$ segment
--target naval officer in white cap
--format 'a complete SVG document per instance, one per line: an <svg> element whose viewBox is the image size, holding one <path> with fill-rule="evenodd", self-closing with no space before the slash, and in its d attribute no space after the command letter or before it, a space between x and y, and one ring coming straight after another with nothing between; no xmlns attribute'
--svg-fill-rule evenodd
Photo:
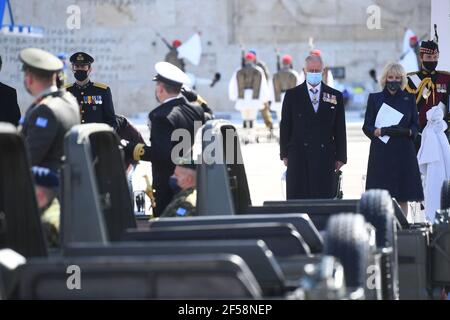
<svg viewBox="0 0 450 320"><path fill-rule="evenodd" d="M58 90L56 84L57 74L63 67L63 63L55 56L43 50L35 48L30 48L20 51L19 58L23 65L22 69L24 73L24 85L28 93L32 95L35 99L20 122L21 126L21 130L25 138L31 165L47 168L57 173L62 164L63 148L63 143L66 132L70 130L72 126L80 123L79 108L75 98L69 93L64 90Z"/></svg>
<svg viewBox="0 0 450 320"><path fill-rule="evenodd" d="M125 153L130 154L137 161L152 161L153 186L155 190L156 206L153 213L155 217L159 217L170 202L173 196L177 191L175 182L170 183L170 179L174 172L176 159L171 158L172 148L182 141L172 141L171 138L173 132L178 129L184 129L188 131L191 139L190 144L193 145L195 134L195 128L199 127L194 125L195 121L201 124L205 122L204 109L200 106L190 104L181 93L182 85L189 84L190 79L181 69L167 62L160 62L155 65L155 69L157 74L153 79L156 83L155 95L157 100L161 105L149 113L150 138L151 146L147 146L143 144L128 144L124 149ZM187 155L180 155L179 156L184 157Z"/></svg>

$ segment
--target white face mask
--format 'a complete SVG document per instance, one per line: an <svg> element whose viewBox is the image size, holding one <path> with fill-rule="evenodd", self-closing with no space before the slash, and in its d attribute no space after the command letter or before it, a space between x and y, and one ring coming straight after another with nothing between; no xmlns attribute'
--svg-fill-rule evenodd
<svg viewBox="0 0 450 320"><path fill-rule="evenodd" d="M321 83L322 79L322 73L317 73L307 72L307 77L306 75L307 81L308 83L313 86L316 86Z"/></svg>

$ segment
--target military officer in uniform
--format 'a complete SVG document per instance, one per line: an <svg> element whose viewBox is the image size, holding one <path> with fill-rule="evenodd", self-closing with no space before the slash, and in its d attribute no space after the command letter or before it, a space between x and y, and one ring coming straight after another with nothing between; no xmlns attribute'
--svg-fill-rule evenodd
<svg viewBox="0 0 450 320"><path fill-rule="evenodd" d="M197 198L196 183L196 164L189 160L181 159L175 169L174 174L171 178L170 183L173 189L177 192L170 203L166 208L161 216L162 217L181 217L196 216L196 202Z"/></svg>
<svg viewBox="0 0 450 320"><path fill-rule="evenodd" d="M261 114L263 118L264 122L266 126L270 131L271 135L272 134L273 126L273 121L272 116L270 110L270 102L265 100L263 109L261 109ZM255 60L256 66L261 69L264 73L266 81L269 82L270 80L270 73L266 63L259 59L258 60L257 51L253 49L249 51L249 52L255 55Z"/></svg>
<svg viewBox="0 0 450 320"><path fill-rule="evenodd" d="M249 51L245 56L244 66L235 72L229 82L229 99L236 102L235 109L241 112L241 115L243 119L243 127L248 130L244 141L247 142L249 141L250 132L253 128L258 112L270 98L269 87L264 73L262 69L256 66L256 58L254 54Z"/></svg>
<svg viewBox="0 0 450 320"><path fill-rule="evenodd" d="M115 129L117 129L117 125L111 91L107 85L101 83L89 81L92 70L91 66L94 61L94 58L86 53L82 52L77 52L70 57L70 61L72 64L72 69L76 82L67 86L66 85L66 90L73 94L76 98L80 106L81 120L82 123L104 123L109 125Z"/></svg>
<svg viewBox="0 0 450 320"><path fill-rule="evenodd" d="M79 107L73 95L64 90L58 90L56 85L57 73L63 68L63 64L57 57L43 50L34 48L28 48L20 52L19 59L23 63L24 79L24 83L26 90L36 99L27 111L21 124L21 129L25 139L31 164L33 166L38 166L47 168L57 173L62 163L64 137L66 133L73 126L80 123Z"/></svg>
<svg viewBox="0 0 450 320"><path fill-rule="evenodd" d="M322 74L324 66L321 56L311 55L306 58L306 80L303 84L287 91L284 100L282 110L282 117L280 125L280 155L287 168L286 186L287 190L287 199L323 199L336 197L335 182L336 174L347 161L347 151L345 113L342 93L326 85L322 80Z"/></svg>
<svg viewBox="0 0 450 320"><path fill-rule="evenodd" d="M160 62L155 65L157 74L154 80L156 84L155 94L158 101L161 105L149 113L150 139L151 145L128 143L124 149L125 153L132 154L135 161L152 161L153 186L155 190L156 206L154 212L154 216L159 217L172 199L174 192L170 186L169 181L174 172L175 166L174 161L178 159L172 159L172 150L174 146L180 143L180 141L172 141L171 137L173 132L178 129L184 129L189 132L191 141L189 141L190 147L194 144L195 129L200 127L205 121L205 117L203 109L201 106L189 104L181 94L182 85L190 82L189 77L177 67L167 62ZM180 157L187 157L188 155L181 154Z"/></svg>
<svg viewBox="0 0 450 320"><path fill-rule="evenodd" d="M436 71L439 57L439 48L437 43L433 41L423 41L420 49L421 67L420 71L408 74L408 83L406 87L407 91L415 95L419 114L419 122L421 131L423 130L427 123L426 113L433 107L438 105L443 109L445 120L448 124L450 122L449 111L449 100L450 78L450 73L441 71ZM418 140L416 144L421 144Z"/></svg>
<svg viewBox="0 0 450 320"><path fill-rule="evenodd" d="M282 65L279 71L275 73L271 82L271 94L273 95L272 102L272 109L277 112L277 116L280 122L281 116L281 111L282 105L286 91L300 85L300 78L298 72L295 71L292 64L293 62L292 56L288 55L284 55L281 60Z"/></svg>

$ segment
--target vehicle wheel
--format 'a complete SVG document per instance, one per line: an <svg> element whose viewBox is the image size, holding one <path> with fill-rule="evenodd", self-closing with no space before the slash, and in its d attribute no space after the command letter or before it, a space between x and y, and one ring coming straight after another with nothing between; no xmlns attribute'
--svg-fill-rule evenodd
<svg viewBox="0 0 450 320"><path fill-rule="evenodd" d="M383 299L398 299L399 295L398 280L398 261L397 238L397 228L395 220L395 214L392 199L388 191L384 190L369 190L362 195L359 206L359 212L365 217L366 221L372 224L376 230L376 241L378 249L388 248L392 248L392 253L387 257L386 261L385 272L383 281L385 286L383 289Z"/></svg>
<svg viewBox="0 0 450 320"><path fill-rule="evenodd" d="M338 258L344 268L344 273L346 286L353 289L360 288L365 288L366 274L369 263L369 253L370 249L369 238L369 234L367 230L364 217L358 214L341 214L332 216L328 221L325 243L325 255L330 255Z"/></svg>
<svg viewBox="0 0 450 320"><path fill-rule="evenodd" d="M446 209L450 208L450 180L446 180L448 181L444 181L441 191L441 209Z"/></svg>

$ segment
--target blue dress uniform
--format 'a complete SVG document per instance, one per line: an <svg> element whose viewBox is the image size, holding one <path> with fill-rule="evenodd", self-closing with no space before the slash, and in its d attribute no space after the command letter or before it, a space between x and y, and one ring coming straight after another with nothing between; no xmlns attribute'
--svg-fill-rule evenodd
<svg viewBox="0 0 450 320"><path fill-rule="evenodd" d="M335 162L340 161L345 164L347 160L345 113L342 94L338 91L326 85L322 82L321 86L320 99L317 114L315 111L309 95L306 80L303 84L287 91L284 100L282 110L282 117L280 125L280 159L288 158L287 178L287 199L322 199L335 197Z"/></svg>
<svg viewBox="0 0 450 320"><path fill-rule="evenodd" d="M422 201L424 198L421 179L416 154L414 143L414 139L419 132L419 128L418 115L414 96L406 92L399 90L395 95L391 95L386 88L383 92L373 94L369 95L363 130L365 134L371 141L366 184L366 189L381 189L388 190L393 198L394 196L399 202L416 201ZM412 134L411 136L391 136L387 144L383 142L378 138L374 136L376 118L381 107L385 103L404 115L399 124L400 127L410 129Z"/></svg>
<svg viewBox="0 0 450 320"><path fill-rule="evenodd" d="M100 83L96 83L89 81L86 85L82 87L75 83L66 87L66 90L74 95L78 102L80 107L81 123L105 123L117 130L117 123L113 104L111 91L108 86Z"/></svg>
<svg viewBox="0 0 450 320"><path fill-rule="evenodd" d="M101 83L88 81L86 84L82 85L75 83L67 85L66 90L74 95L77 100L80 107L81 123L104 123L109 125L115 129L117 129L117 124L111 91L107 85ZM73 65L90 65L94 62L94 58L83 52L77 52L70 57L70 60ZM86 72L84 76L87 80ZM76 73L74 77L78 77ZM83 82L84 79L80 81Z"/></svg>
<svg viewBox="0 0 450 320"><path fill-rule="evenodd" d="M174 193L170 186L169 181L175 170L175 165L171 157L172 149L179 141L171 141L172 133L178 129L184 129L188 131L192 139L191 146L194 142L195 132L195 121L202 125L205 121L205 116L203 108L198 105L189 104L185 98L180 94L178 97L168 100L149 113L150 133L150 137L151 147L144 144L138 144L130 142L125 149L125 154L132 154L134 160L138 161L142 160L152 162L152 167L153 185L155 192L156 207L154 210L154 215L159 218L173 198ZM179 84L180 88L182 83L188 82L189 78L178 68L166 62L156 64L155 68L158 73L154 80L171 84ZM188 156L186 155L179 155L182 157Z"/></svg>

